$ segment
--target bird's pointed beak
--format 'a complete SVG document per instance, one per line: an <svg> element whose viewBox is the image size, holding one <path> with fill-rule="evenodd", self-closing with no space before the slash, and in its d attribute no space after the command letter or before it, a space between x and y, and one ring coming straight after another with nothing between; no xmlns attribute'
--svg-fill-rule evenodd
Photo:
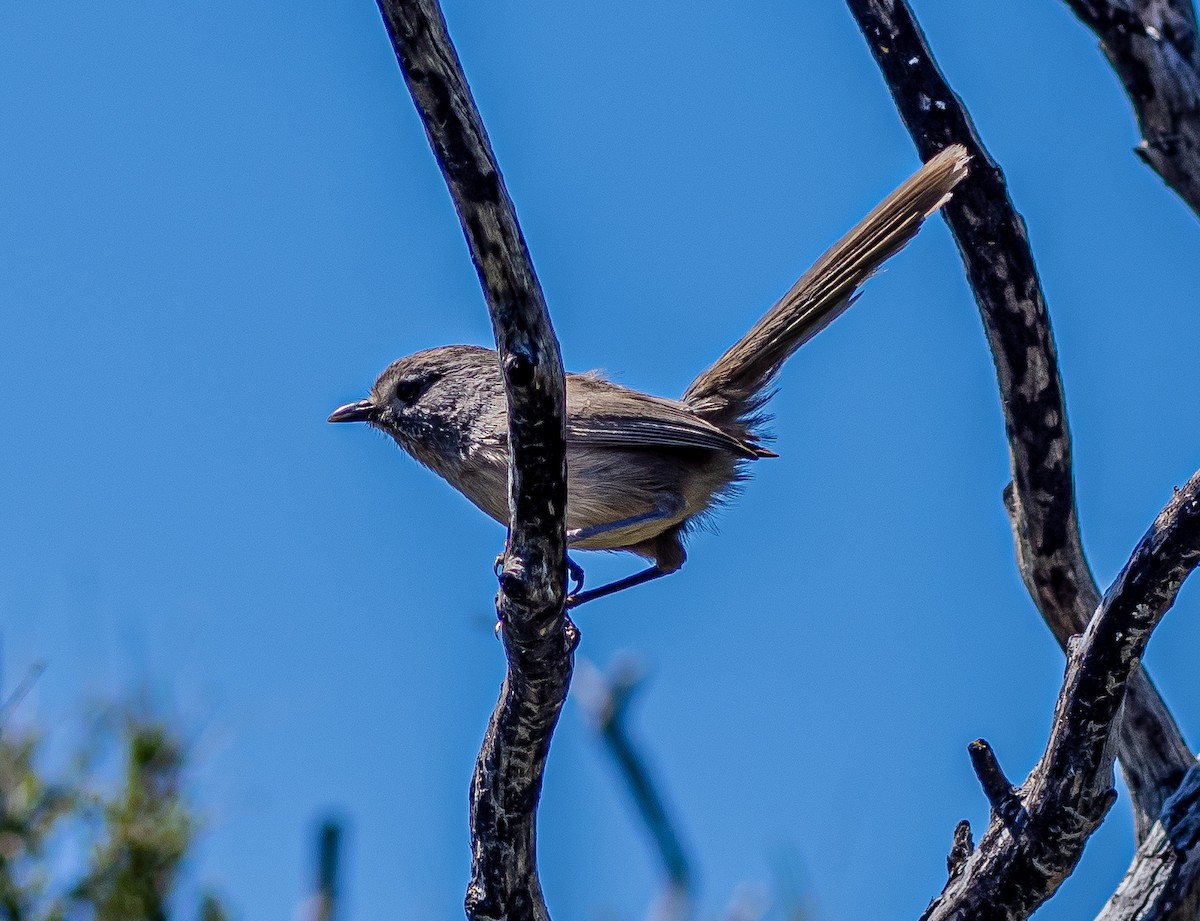
<svg viewBox="0 0 1200 921"><path fill-rule="evenodd" d="M328 418L328 422L332 423L355 422L369 422L375 418L377 407L371 400L365 399L338 407Z"/></svg>

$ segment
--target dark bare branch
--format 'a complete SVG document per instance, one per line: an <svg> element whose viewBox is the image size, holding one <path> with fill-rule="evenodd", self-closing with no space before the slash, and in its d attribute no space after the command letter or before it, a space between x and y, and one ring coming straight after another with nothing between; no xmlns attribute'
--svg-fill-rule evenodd
<svg viewBox="0 0 1200 921"><path fill-rule="evenodd" d="M565 580L565 499L564 381L560 355L540 286L485 131L436 0L378 0L403 73L457 209L491 314L508 399L510 460L509 481L510 528L497 603L508 662L507 674L481 750L471 786L472 878L465 901L469 917L480 919L548 919L536 868L536 810L549 743L568 690L577 635L563 612Z"/></svg>
<svg viewBox="0 0 1200 921"><path fill-rule="evenodd" d="M659 855L667 882L649 917L657 921L681 921L691 916L694 902L693 875L678 832L644 759L629 734L625 718L631 698L641 684L643 672L633 660L627 659L617 662L611 679L606 679L596 667L588 667L581 701L612 757Z"/></svg>
<svg viewBox="0 0 1200 921"><path fill-rule="evenodd" d="M313 921L335 921L339 916L340 874L340 861L341 843L343 830L341 822L336 819L330 818L322 822L317 837L316 883L313 896L310 902L308 917Z"/></svg>
<svg viewBox="0 0 1200 921"><path fill-rule="evenodd" d="M993 811L1005 824L1011 825L1017 821L1022 806L1013 786L1003 771L990 745L984 739L978 739L968 745L968 752L974 770Z"/></svg>
<svg viewBox="0 0 1200 921"><path fill-rule="evenodd" d="M1186 871L1186 864L1200 836L1200 765L1189 771L1176 794L1167 801L1162 816L1139 846L1129 869L1119 886L1097 917L1097 921L1165 921L1169 919L1189 919L1200 917L1200 895L1191 884L1194 876Z"/></svg>
<svg viewBox="0 0 1200 921"><path fill-rule="evenodd" d="M953 143L964 144L973 157L970 175L943 211L958 246L978 304L995 365L1009 443L1013 480L1005 496L1014 532L1019 570L1035 603L1064 650L1070 637L1084 629L1101 598L1082 549L1074 492L1071 445L1062 386L1048 313L1024 224L1011 201L1002 171L983 146L969 115L939 69L911 11L903 0L847 0L923 160ZM1194 760L1173 718L1147 676L1139 668L1131 678L1117 750L1132 797L1139 840L1144 836Z"/></svg>
<svg viewBox="0 0 1200 921"><path fill-rule="evenodd" d="M1200 217L1200 42L1192 0L1064 0L1067 6L1098 36L1102 49L1122 83L1131 103L1143 140L1134 150Z"/></svg>
<svg viewBox="0 0 1200 921"><path fill-rule="evenodd" d="M947 868L948 876L952 877L961 872L968 859L974 851L974 842L972 836L970 823L966 820L962 820L956 825L953 836L952 846L947 858Z"/></svg>
<svg viewBox="0 0 1200 921"><path fill-rule="evenodd" d="M1117 796L1113 788L1114 730L1128 685L1151 634L1173 603L1181 584L1200 562L1200 471L1168 503L1134 551L1071 654L1057 705L1047 748L1028 778L1014 793L1022 806L1012 822L994 814L977 848L922 917L931 921L955 918L1022 920L1052 896L1078 862L1087 839L1102 821ZM1196 841L1198 826L1190 820L1168 825L1176 830L1173 846L1186 851ZM1190 817L1190 804L1177 810ZM1173 881L1186 883L1177 873Z"/></svg>

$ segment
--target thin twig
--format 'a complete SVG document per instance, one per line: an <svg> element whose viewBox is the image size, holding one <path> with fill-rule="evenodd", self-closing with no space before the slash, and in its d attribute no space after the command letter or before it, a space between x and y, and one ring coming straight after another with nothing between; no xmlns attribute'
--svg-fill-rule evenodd
<svg viewBox="0 0 1200 921"><path fill-rule="evenodd" d="M1070 656L1046 750L1025 782L1014 792L1023 807L1013 822L994 814L978 846L921 917L930 921L969 918L979 921L1024 919L1053 895L1078 862L1088 837L1094 832L1117 797L1113 788L1114 730L1128 685L1153 630L1174 602L1180 586L1200 562L1200 475L1198 471L1182 490L1178 490L1135 549ZM1175 842L1190 848L1200 834L1193 823Z"/></svg>
<svg viewBox="0 0 1200 921"><path fill-rule="evenodd" d="M457 209L490 312L506 388L509 422L509 532L497 603L509 667L479 755L471 787L472 878L466 897L467 914L474 919L549 919L536 869L536 809L551 737L568 690L577 635L564 614L566 476L564 423L565 391L561 359L544 298L493 153L436 0L378 0L404 76Z"/></svg>
<svg viewBox="0 0 1200 921"><path fill-rule="evenodd" d="M317 837L316 883L312 902L311 915L312 921L335 921L339 917L340 875L340 861L342 830L342 824L335 819L327 819L321 823Z"/></svg>
<svg viewBox="0 0 1200 921"><path fill-rule="evenodd" d="M1126 90L1143 139L1134 151L1200 216L1200 40L1192 0L1064 0L1065 4L1098 36L1102 49Z"/></svg>
<svg viewBox="0 0 1200 921"><path fill-rule="evenodd" d="M1008 825L1014 824L1020 817L1021 805L1014 788L1002 769L991 746L984 739L977 739L968 746L968 753L977 777L995 815Z"/></svg>
<svg viewBox="0 0 1200 921"><path fill-rule="evenodd" d="M651 775L645 760L630 737L625 719L629 702L642 682L642 671L632 659L623 659L612 670L613 678L607 679L595 666L580 664L580 701L613 758L660 858L667 883L648 916L656 921L681 921L692 916L694 901L694 879L679 833L666 808L665 801Z"/></svg>
<svg viewBox="0 0 1200 921"><path fill-rule="evenodd" d="M1021 575L1039 611L1065 650L1070 637L1083 631L1101 598L1082 549L1074 492L1071 445L1062 386L1050 321L1023 221L1013 207L1001 169L984 148L965 107L943 76L905 0L847 0L923 160L953 143L964 144L972 155L972 173L942 210L958 245L979 309L994 360L1010 449L1013 481L1005 492ZM1145 836L1194 759L1170 713L1146 675L1138 669L1131 680L1118 741L1118 753L1131 794L1139 840Z"/></svg>
<svg viewBox="0 0 1200 921"><path fill-rule="evenodd" d="M31 666L21 680L0 707L0 733L7 726L10 716L32 690L34 686L48 665L45 660L38 660Z"/></svg>

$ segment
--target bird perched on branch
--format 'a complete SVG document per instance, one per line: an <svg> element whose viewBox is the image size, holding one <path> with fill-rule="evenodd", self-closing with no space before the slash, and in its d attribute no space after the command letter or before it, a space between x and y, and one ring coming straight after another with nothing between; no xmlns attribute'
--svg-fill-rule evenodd
<svg viewBox="0 0 1200 921"><path fill-rule="evenodd" d="M957 144L938 153L830 248L738 342L693 381L679 400L656 397L618 385L595 374L566 374L567 538L571 550L626 550L652 561L653 566L629 577L583 593L581 569L569 560L576 591L567 599L570 607L679 570L685 560L684 539L692 526L727 496L752 462L775 454L762 445L762 408L770 395L770 384L786 359L854 302L858 287L913 238L925 220L948 201L952 190L967 174L968 154ZM477 346L453 345L418 352L393 362L376 380L368 398L337 408L329 422L364 421L391 436L401 448L445 479L491 517L508 525L508 428L504 384L496 351Z"/></svg>

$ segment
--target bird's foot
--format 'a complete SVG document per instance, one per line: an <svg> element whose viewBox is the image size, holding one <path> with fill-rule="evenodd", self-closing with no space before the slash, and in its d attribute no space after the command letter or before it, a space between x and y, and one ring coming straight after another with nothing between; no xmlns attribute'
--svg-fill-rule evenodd
<svg viewBox="0 0 1200 921"><path fill-rule="evenodd" d="M567 555L566 561L567 572L572 584L568 595L576 595L582 588L584 583L585 575L584 570Z"/></svg>

